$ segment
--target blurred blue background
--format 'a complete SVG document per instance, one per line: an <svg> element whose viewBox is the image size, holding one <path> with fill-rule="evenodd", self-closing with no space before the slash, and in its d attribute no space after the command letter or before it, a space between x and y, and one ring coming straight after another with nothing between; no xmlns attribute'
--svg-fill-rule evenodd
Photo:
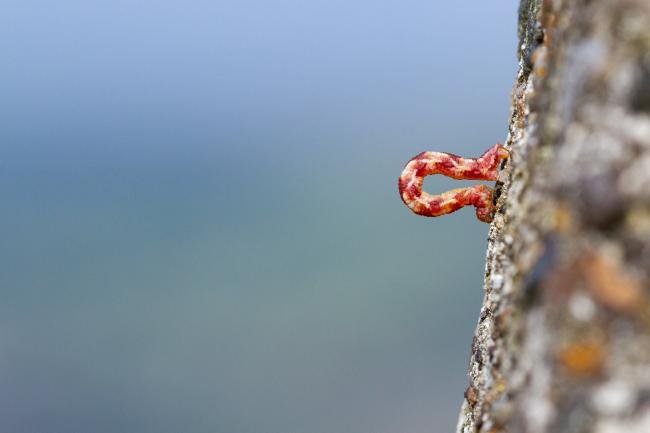
<svg viewBox="0 0 650 433"><path fill-rule="evenodd" d="M466 383L469 348L481 301L487 226L477 221L471 208L437 220L415 217L400 203L395 182L406 160L427 148L475 156L506 136L510 89L516 73L516 1L484 2L289 0L239 1L6 0L0 19L0 95L0 190L3 231L0 283L0 428L3 433L131 432L146 433L438 433L453 431ZM452 185L435 177L426 183L431 192Z"/></svg>

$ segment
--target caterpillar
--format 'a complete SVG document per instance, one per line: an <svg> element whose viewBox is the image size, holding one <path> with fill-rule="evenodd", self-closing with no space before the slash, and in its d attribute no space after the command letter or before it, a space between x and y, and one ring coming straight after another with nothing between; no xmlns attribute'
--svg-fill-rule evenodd
<svg viewBox="0 0 650 433"><path fill-rule="evenodd" d="M498 165L509 156L508 150L502 144L496 144L478 158L464 158L453 154L441 152L422 152L411 159L404 168L398 182L399 193L404 203L416 214L429 217L436 217L454 212L467 205L473 205L476 209L477 219L490 224L494 216L495 206L493 200L494 193L492 188L482 184L452 190L436 195L432 195L422 190L424 177L435 174L440 174L457 180L479 180L492 181L498 178Z"/></svg>

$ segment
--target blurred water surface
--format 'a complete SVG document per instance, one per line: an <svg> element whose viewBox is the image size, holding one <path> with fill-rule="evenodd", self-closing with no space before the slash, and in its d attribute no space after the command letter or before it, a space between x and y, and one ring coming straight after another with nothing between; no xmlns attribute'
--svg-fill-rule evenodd
<svg viewBox="0 0 650 433"><path fill-rule="evenodd" d="M437 221L413 216L400 204L395 181L405 161L425 148L474 156L506 137L510 87L516 70L516 2L350 1L241 0L237 1L7 0L0 18L0 44L4 63L0 74L0 199L4 231L0 259L0 430L7 433L119 432L158 433L439 433L452 431L464 390L470 341L480 304L487 225L477 222L471 208ZM431 178L429 190L446 188L452 183Z"/></svg>

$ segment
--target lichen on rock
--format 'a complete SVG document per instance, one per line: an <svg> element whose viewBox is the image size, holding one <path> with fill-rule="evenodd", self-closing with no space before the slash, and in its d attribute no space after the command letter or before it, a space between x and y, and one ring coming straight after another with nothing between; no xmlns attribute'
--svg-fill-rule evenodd
<svg viewBox="0 0 650 433"><path fill-rule="evenodd" d="M522 0L519 11L519 72L513 88L512 111L507 142L511 157L499 181L500 197L488 241L484 300L472 345L467 389L457 428L458 433L516 432L529 433L571 432L622 433L650 431L650 185L650 3L643 0Z"/></svg>

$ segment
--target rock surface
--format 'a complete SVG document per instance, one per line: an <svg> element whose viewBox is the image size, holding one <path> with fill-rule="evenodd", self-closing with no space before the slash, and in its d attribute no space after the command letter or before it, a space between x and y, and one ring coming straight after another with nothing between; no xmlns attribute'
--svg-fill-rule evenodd
<svg viewBox="0 0 650 433"><path fill-rule="evenodd" d="M498 211L490 230L485 281L485 296L472 347L469 371L470 380L458 423L458 432L563 433L650 433L650 0L522 0L520 11L520 70L513 90L512 113L507 144L512 156L500 174Z"/></svg>

